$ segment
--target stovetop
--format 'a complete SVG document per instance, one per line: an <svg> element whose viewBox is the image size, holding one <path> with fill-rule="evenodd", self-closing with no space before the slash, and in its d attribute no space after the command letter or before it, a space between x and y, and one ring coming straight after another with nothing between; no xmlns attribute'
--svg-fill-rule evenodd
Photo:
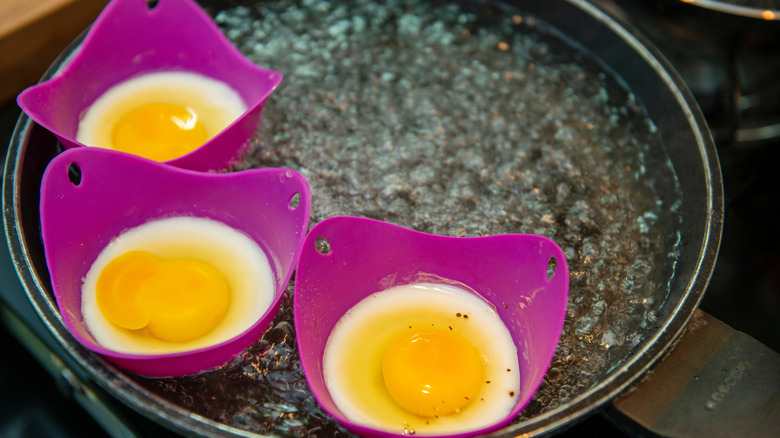
<svg viewBox="0 0 780 438"><path fill-rule="evenodd" d="M751 19L736 19L671 1L628 2L604 0L604 5L616 11L647 35L670 60L694 93L710 126L720 155L725 191L725 215L723 237L717 264L701 308L729 325L754 337L775 351L780 351L780 235L775 230L777 219L771 213L780 192L780 177L776 169L780 159L780 81L780 22L766 23ZM0 364L0 437L51 436L168 436L173 435L128 411L121 414L132 427L128 430L112 424L118 420L95 406L95 400L111 404L110 398L95 388L85 393L74 393L68 372L68 356L50 336L27 301L16 278L7 250L0 251L0 321L15 330L0 326L0 335L4 337L4 359ZM596 433L609 438L629 435L611 423L607 416L597 414L562 434L571 436ZM20 111L14 102L0 106L0 143L4 152ZM17 340L19 321L28 337ZM85 404L93 408L90 414L81 407ZM98 426L93 417L104 423Z"/></svg>

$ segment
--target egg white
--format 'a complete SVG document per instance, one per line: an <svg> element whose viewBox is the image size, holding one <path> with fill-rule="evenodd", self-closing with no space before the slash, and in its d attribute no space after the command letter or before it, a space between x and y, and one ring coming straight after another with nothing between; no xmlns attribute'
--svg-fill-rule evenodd
<svg viewBox="0 0 780 438"><path fill-rule="evenodd" d="M82 288L82 312L86 326L98 344L113 351L138 354L161 354L192 350L217 344L235 337L253 325L271 305L275 294L275 281L268 258L262 249L247 235L223 223L209 219L193 217L172 217L148 222L124 232L103 249L85 276ZM108 321L98 307L96 299L96 284L102 270L112 259L133 250L143 250L164 258L189 257L207 262L223 273L228 282L230 290L230 305L222 321L211 331L202 337L186 342L169 342L118 327Z"/></svg>
<svg viewBox="0 0 780 438"><path fill-rule="evenodd" d="M131 78L113 86L96 99L85 111L78 125L76 140L85 145L113 149L111 136L115 124L126 112L143 105L153 103L169 103L191 108L198 114L198 120L205 126L209 139L222 131L246 111L247 107L238 93L224 82L197 73L182 71L166 71L145 74Z"/></svg>
<svg viewBox="0 0 780 438"><path fill-rule="evenodd" d="M329 392L340 411L352 422L376 429L399 433L413 433L417 435L449 434L474 430L490 426L503 419L515 406L520 385L517 349L508 330L491 305L471 292L446 284L417 283L388 289L365 298L347 312L338 322L329 336L323 358L323 372ZM410 325L421 328L434 326L446 330L450 327L477 348L481 356L485 372L485 382L477 398L464 407L459 413L435 418L420 417L409 413L395 403L385 388L382 378L382 364L384 353L392 342L407 331Z"/></svg>

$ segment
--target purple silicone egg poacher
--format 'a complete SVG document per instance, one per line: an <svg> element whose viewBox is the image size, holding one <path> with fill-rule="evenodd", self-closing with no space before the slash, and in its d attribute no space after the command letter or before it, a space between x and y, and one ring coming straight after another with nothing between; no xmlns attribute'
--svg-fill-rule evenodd
<svg viewBox="0 0 780 438"><path fill-rule="evenodd" d="M304 242L295 280L294 317L298 345L302 366L308 382L316 398L325 411L354 432L362 436L403 436L366 427L349 421L337 407L327 389L323 375L323 351L333 326L345 312L367 296L397 285L425 282L438 278L464 285L492 304L511 334L518 351L521 384L516 404L508 416L491 427L449 436L470 436L490 431L509 423L529 402L541 383L549 367L562 331L567 303L569 283L568 267L562 250L551 240L541 236L520 234L477 237L449 237L426 234L376 220L351 217L334 217L323 221L312 228Z"/></svg>
<svg viewBox="0 0 780 438"><path fill-rule="evenodd" d="M194 151L165 163L193 170L208 170L223 169L242 155L259 123L261 110L267 98L283 79L280 73L258 67L242 55L230 42L206 13L193 0L165 0L152 7L144 0L113 0L107 5L86 35L78 51L61 71L51 79L24 90L17 99L20 106L33 120L54 134L66 148L85 146L76 140L77 128L81 117L93 102L108 89L121 82L145 73L169 71L187 71L200 74L223 82L236 90L248 109L236 120L221 132Z"/></svg>
<svg viewBox="0 0 780 438"><path fill-rule="evenodd" d="M204 173L177 168L132 155L98 148L78 148L64 151L50 162L44 174L41 189L41 228L45 255L53 290L64 324L80 343L128 371L151 377L167 377L193 374L219 366L260 338L276 314L286 287L296 266L308 225L310 210L310 190L304 177L293 170L272 168L256 169L230 173ZM258 244L268 257L274 276L275 295L271 306L251 327L235 337L220 344L187 352L153 355L119 353L97 343L86 327L81 312L81 289L83 278L102 249L124 231L152 220L175 216L192 216L216 220L244 233Z"/></svg>

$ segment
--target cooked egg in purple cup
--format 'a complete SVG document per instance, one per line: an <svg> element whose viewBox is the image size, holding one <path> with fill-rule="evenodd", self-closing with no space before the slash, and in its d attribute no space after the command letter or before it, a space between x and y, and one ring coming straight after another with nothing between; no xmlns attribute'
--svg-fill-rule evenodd
<svg viewBox="0 0 780 438"><path fill-rule="evenodd" d="M466 238L429 235L377 220L351 217L335 217L324 220L311 229L303 247L295 279L294 316L302 366L308 382L322 408L349 429L362 436L470 436L488 432L509 423L528 404L549 367L562 330L568 295L568 269L561 249L549 239L533 235L502 235Z"/></svg>
<svg viewBox="0 0 780 438"><path fill-rule="evenodd" d="M194 374L220 366L257 341L274 318L297 261L308 224L310 208L310 192L305 178L294 170L269 168L227 173L206 173L177 168L133 155L97 148L75 148L61 153L50 162L42 179L40 212L44 252L54 294L64 324L79 343L126 370L148 377L168 377Z"/></svg>
<svg viewBox="0 0 780 438"><path fill-rule="evenodd" d="M84 38L77 51L51 79L24 90L17 99L20 106L33 120L54 134L66 148L85 146L106 148L133 154L179 167L202 171L223 169L241 158L258 126L261 110L267 98L283 79L280 73L254 65L235 48L206 13L193 0L164 0L153 6L144 0L112 0L101 13Z"/></svg>

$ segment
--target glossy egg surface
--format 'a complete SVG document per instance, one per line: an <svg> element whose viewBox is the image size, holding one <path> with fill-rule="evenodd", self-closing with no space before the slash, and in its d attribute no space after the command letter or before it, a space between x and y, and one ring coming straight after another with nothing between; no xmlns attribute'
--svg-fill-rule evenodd
<svg viewBox="0 0 780 438"><path fill-rule="evenodd" d="M342 414L357 424L399 434L434 435L466 432L487 427L506 417L516 404L520 385L517 350L509 332L491 305L476 294L449 284L420 283L394 287L369 296L350 309L338 322L329 336L323 358L323 372L328 391Z"/></svg>
<svg viewBox="0 0 780 438"><path fill-rule="evenodd" d="M193 217L170 217L151 221L122 233L103 249L88 271L82 287L82 311L87 328L101 346L119 352L141 354L162 354L193 350L218 344L239 335L255 323L271 305L274 297L274 276L266 254L253 240L243 233L218 221Z"/></svg>
<svg viewBox="0 0 780 438"><path fill-rule="evenodd" d="M117 150L134 154L157 161L165 161L180 157L198 148L223 130L245 112L247 107L237 92L221 81L196 73L184 71L165 71L143 74L126 80L112 87L100 96L87 108L79 122L76 139L86 145Z"/></svg>

